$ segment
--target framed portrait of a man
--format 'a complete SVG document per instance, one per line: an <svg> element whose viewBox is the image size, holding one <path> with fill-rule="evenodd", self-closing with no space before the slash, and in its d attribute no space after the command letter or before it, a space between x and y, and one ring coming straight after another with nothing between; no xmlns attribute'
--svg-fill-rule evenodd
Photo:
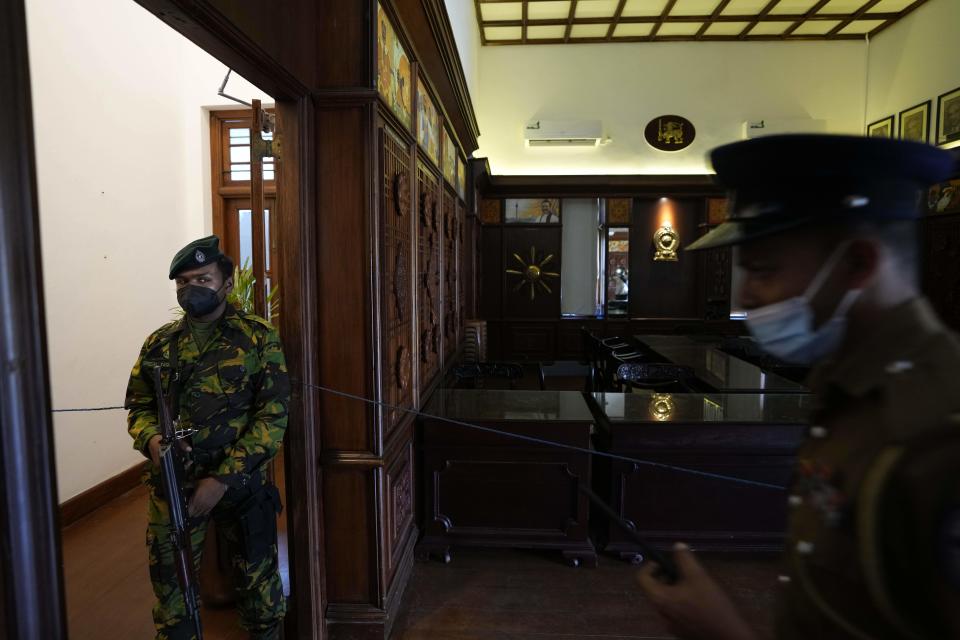
<svg viewBox="0 0 960 640"><path fill-rule="evenodd" d="M895 119L893 115L881 119L869 124L867 127L867 137L895 138Z"/></svg>
<svg viewBox="0 0 960 640"><path fill-rule="evenodd" d="M929 142L930 116L930 109L931 103L929 100L910 108L899 112L899 139L908 140L925 143Z"/></svg>
<svg viewBox="0 0 960 640"><path fill-rule="evenodd" d="M560 222L560 200L552 198L531 198L527 199L505 199L505 223L550 224Z"/></svg>
<svg viewBox="0 0 960 640"><path fill-rule="evenodd" d="M960 87L939 96L937 103L937 128L935 141L937 145L941 145L960 140Z"/></svg>

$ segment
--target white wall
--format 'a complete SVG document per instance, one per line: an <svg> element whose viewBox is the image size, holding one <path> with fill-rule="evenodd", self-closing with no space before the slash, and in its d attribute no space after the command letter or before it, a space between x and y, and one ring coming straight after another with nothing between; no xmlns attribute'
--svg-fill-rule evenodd
<svg viewBox="0 0 960 640"><path fill-rule="evenodd" d="M703 173L708 171L705 154L716 145L740 139L743 120L807 118L826 121L829 132L862 133L865 99L866 43L855 42L743 43L635 43L482 47L480 54L480 90L474 95L482 137L476 157L488 156L494 174L604 174ZM586 149L524 148L522 134L525 122L539 119L600 119L611 144ZM681 152L662 152L650 148L643 139L644 126L652 119L665 114L678 114L691 120L698 131L694 144Z"/></svg>
<svg viewBox="0 0 960 640"><path fill-rule="evenodd" d="M60 408L122 405L128 374L146 334L172 318L171 308L176 306L174 290L166 276L170 258L182 245L211 231L209 136L205 106L228 103L215 94L225 72L224 66L191 44L131 0L98 0L96 12L86 3L69 0L28 0L27 5L48 342L53 407ZM66 500L143 460L132 450L123 410L110 412L55 414L54 424L60 501ZM233 78L228 93L271 100L244 81Z"/></svg>
<svg viewBox="0 0 960 640"><path fill-rule="evenodd" d="M960 24L960 0L930 0L902 20L878 34L870 44L866 120L867 124L893 114L898 127L898 112L931 99L931 140L935 134L935 121L938 96L960 86L960 38L956 37Z"/></svg>
<svg viewBox="0 0 960 640"><path fill-rule="evenodd" d="M479 66L478 61L481 45L474 0L445 0L445 4L450 21L470 95L474 103L478 99L479 91Z"/></svg>

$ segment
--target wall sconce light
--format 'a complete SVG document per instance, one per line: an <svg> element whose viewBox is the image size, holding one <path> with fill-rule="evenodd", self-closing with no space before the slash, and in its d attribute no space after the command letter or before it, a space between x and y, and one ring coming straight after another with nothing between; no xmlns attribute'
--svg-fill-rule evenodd
<svg viewBox="0 0 960 640"><path fill-rule="evenodd" d="M653 240L656 251L653 260L656 261L678 261L677 250L680 243L679 238L677 233L670 225L666 223L655 232Z"/></svg>

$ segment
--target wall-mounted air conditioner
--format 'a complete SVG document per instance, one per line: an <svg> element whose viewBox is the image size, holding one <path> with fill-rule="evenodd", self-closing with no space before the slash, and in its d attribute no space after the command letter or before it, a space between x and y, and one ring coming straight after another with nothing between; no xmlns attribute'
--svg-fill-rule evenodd
<svg viewBox="0 0 960 640"><path fill-rule="evenodd" d="M745 121L743 123L742 135L743 139L749 139L767 135L795 133L824 133L827 129L827 121L807 118L794 118L792 119L764 119Z"/></svg>
<svg viewBox="0 0 960 640"><path fill-rule="evenodd" d="M591 147L599 145L602 137L602 123L598 120L537 120L526 125L524 131L524 139L527 147Z"/></svg>

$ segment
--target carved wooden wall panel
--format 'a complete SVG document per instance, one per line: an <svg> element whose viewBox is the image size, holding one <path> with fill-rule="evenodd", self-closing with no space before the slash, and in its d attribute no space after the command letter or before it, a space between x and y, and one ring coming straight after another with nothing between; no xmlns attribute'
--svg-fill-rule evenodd
<svg viewBox="0 0 960 640"><path fill-rule="evenodd" d="M468 275L466 244L467 231L466 226L466 209L464 204L458 200L456 218L457 282L457 303L456 307L457 321L457 344L462 340L466 318L467 280Z"/></svg>
<svg viewBox="0 0 960 640"><path fill-rule="evenodd" d="M441 284L442 204L438 177L425 165L420 162L417 171L418 196L417 200L419 247L418 275L416 285L419 297L419 319L418 326L420 380L421 389L425 390L439 370L440 362L442 328L441 323Z"/></svg>
<svg viewBox="0 0 960 640"><path fill-rule="evenodd" d="M416 538L414 523L414 456L412 439L408 435L399 447L388 455L384 476L384 503L385 557L385 569L387 577L387 584L391 583L399 563L403 558L404 549L410 541L412 532Z"/></svg>
<svg viewBox="0 0 960 640"><path fill-rule="evenodd" d="M457 266L456 237L458 232L456 199L448 189L444 189L443 196L442 219L442 271L443 293L443 351L445 359L449 358L456 349L457 331Z"/></svg>
<svg viewBox="0 0 960 640"><path fill-rule="evenodd" d="M393 407L411 407L413 395L413 347L412 342L414 316L412 302L412 197L409 152L407 145L385 127L381 130L384 204L382 211L384 285L382 289L385 330L382 368L383 400ZM384 430L390 430L406 415L400 409L386 409Z"/></svg>

